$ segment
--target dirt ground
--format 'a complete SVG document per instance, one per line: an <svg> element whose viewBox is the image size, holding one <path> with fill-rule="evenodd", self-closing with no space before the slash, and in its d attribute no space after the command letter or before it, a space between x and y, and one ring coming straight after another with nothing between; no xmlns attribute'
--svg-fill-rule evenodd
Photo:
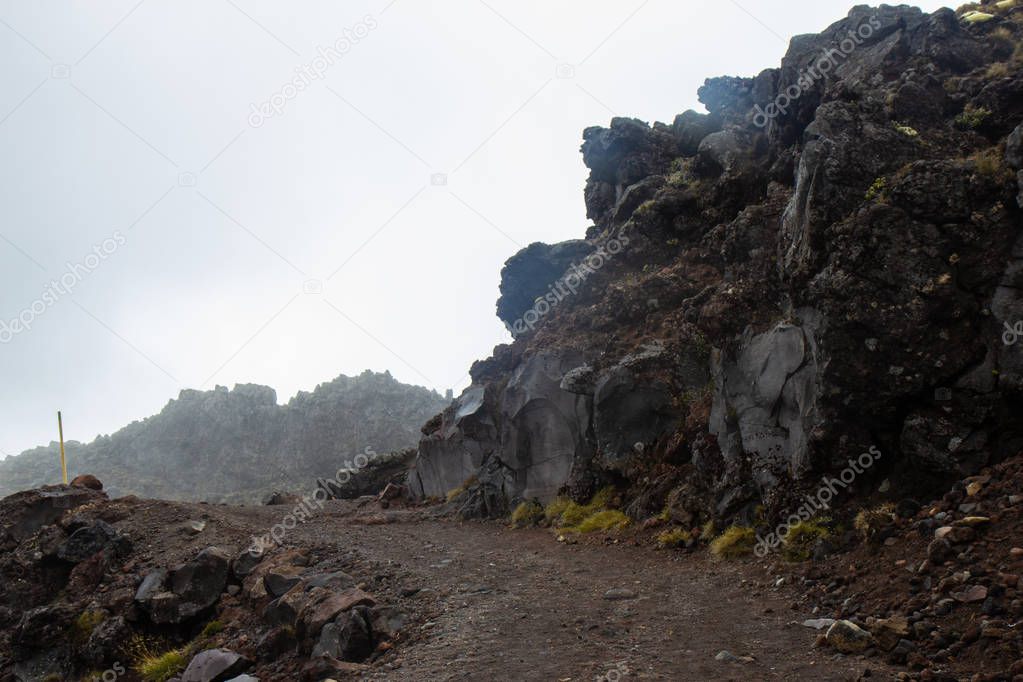
<svg viewBox="0 0 1023 682"><path fill-rule="evenodd" d="M834 651L812 647L817 632L797 624L811 615L791 608L799 594L787 585L776 587L764 567L752 562L726 565L702 554L684 555L615 541L559 542L550 529L514 530L497 523L462 522L432 518L421 512L357 511L352 502L330 502L310 520L285 533L283 545L342 555L354 574L368 576L369 588L412 614L403 642L375 663L362 679L387 680L618 680L856 680L869 669L872 679L891 680L895 672L874 660L834 655ZM233 507L145 501L121 524L153 551L142 562L165 564L211 544L240 549L287 516L288 507ZM207 518L206 530L183 543L178 524L199 516ZM741 660L729 662L714 660L725 649ZM620 599L607 599L608 590L629 591ZM170 557L161 550L173 546L181 557Z"/></svg>

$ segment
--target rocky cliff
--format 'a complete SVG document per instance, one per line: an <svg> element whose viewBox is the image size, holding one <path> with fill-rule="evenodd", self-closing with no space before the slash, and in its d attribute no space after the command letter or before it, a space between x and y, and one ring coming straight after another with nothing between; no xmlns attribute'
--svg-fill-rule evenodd
<svg viewBox="0 0 1023 682"><path fill-rule="evenodd" d="M749 78L710 78L698 93L708 113L684 112L668 125L623 118L584 131L582 153L590 174L584 194L591 226L583 239L553 246L534 244L507 261L497 311L516 339L471 368L472 385L426 428L408 483L415 496L438 496L469 482L462 509L466 514L501 514L519 500L568 493L581 500L609 482L624 492L629 514L640 519L667 508L676 520L751 518L758 506L777 516L799 492L872 447L884 454L850 489L892 476L906 491L939 486L1022 450L1023 343L1014 343L1023 315L1023 150L1023 5L1001 2L926 14L912 7L858 7L820 34L794 37L781 65Z"/></svg>
<svg viewBox="0 0 1023 682"><path fill-rule="evenodd" d="M352 466L356 455L390 452L415 444L422 423L446 404L437 392L399 383L388 374L366 372L356 377L341 376L308 392L301 392L285 405L278 405L275 390L266 386L238 385L232 391L223 386L207 392L185 390L156 415L87 444L67 443L69 474L89 473L102 477L112 495L132 494L165 499L235 502L256 502L276 488L307 492L315 488L318 477L333 478L340 467ZM59 449L52 443L0 461L0 497L53 481L59 470Z"/></svg>

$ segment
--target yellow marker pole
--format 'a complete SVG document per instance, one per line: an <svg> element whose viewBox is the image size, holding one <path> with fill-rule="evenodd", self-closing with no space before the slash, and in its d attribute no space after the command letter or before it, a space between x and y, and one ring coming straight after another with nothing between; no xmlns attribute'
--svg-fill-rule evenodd
<svg viewBox="0 0 1023 682"><path fill-rule="evenodd" d="M62 416L60 411L58 411L58 424L60 440L60 451L61 461L62 479L65 486L68 482L68 477L64 444L62 421Z"/></svg>

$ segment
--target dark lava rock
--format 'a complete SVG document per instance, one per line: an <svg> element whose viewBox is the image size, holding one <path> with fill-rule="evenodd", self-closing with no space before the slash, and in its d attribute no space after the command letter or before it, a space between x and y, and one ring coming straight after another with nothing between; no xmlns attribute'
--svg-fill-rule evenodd
<svg viewBox="0 0 1023 682"><path fill-rule="evenodd" d="M58 548L57 553L58 558L71 563L78 563L93 556L109 545L118 536L113 527L103 521L95 521L92 525L78 529Z"/></svg>
<svg viewBox="0 0 1023 682"><path fill-rule="evenodd" d="M252 663L237 653L222 649L211 649L198 654L192 659L181 678L181 682L223 682L244 672Z"/></svg>

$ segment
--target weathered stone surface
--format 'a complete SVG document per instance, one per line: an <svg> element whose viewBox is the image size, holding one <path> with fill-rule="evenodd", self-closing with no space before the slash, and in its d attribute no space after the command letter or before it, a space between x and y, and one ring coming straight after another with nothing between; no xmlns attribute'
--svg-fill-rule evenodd
<svg viewBox="0 0 1023 682"><path fill-rule="evenodd" d="M117 534L113 527L103 521L97 520L90 525L77 530L64 542L60 546L57 551L58 558L71 563L78 563L91 557L105 548L116 538Z"/></svg>
<svg viewBox="0 0 1023 682"><path fill-rule="evenodd" d="M197 654L191 661L181 677L181 682L223 682L238 675L250 666L250 662L239 654L223 649L211 649Z"/></svg>
<svg viewBox="0 0 1023 682"><path fill-rule="evenodd" d="M170 589L181 599L180 613L182 618L190 618L214 605L218 600L226 585L230 561L229 555L219 548L211 547L199 553L194 560L172 570L169 576Z"/></svg>
<svg viewBox="0 0 1023 682"><path fill-rule="evenodd" d="M315 638L326 623L334 619L339 614L361 605L372 606L376 603L373 597L359 589L355 588L338 593L329 594L324 598L315 601L303 609L299 617L301 621L302 631L306 637Z"/></svg>
<svg viewBox="0 0 1023 682"><path fill-rule="evenodd" d="M736 463L749 458L753 481L763 489L771 489L787 476L799 475L809 468L809 440L820 419L817 411L818 369L818 352L813 333L817 315L813 310L801 311L802 325L783 323L766 333L745 339L734 359L719 353L713 360L716 389L709 430L716 436L726 462Z"/></svg>
<svg viewBox="0 0 1023 682"><path fill-rule="evenodd" d="M41 528L58 520L67 512L93 501L107 499L106 494L88 488L64 486L46 486L42 488L20 492L0 500L0 517L4 524L0 528L0 546L5 542L14 543L23 541Z"/></svg>
<svg viewBox="0 0 1023 682"><path fill-rule="evenodd" d="M514 328L514 322L522 318L526 311L533 308L535 300L544 296L549 292L550 285L563 276L570 266L579 262L592 251L592 247L584 239L552 245L537 242L530 245L508 260L503 267L500 289L501 295L497 303L497 315L513 333L520 333Z"/></svg>
<svg viewBox="0 0 1023 682"><path fill-rule="evenodd" d="M366 659L373 651L373 643L371 631L363 610L358 609L340 614L335 621L324 625L313 651L313 656L328 656L351 662L360 662Z"/></svg>
<svg viewBox="0 0 1023 682"><path fill-rule="evenodd" d="M870 647L874 643L872 635L848 620L837 620L828 630L826 634L827 643L842 653L859 653Z"/></svg>
<svg viewBox="0 0 1023 682"><path fill-rule="evenodd" d="M84 474L75 477L70 483L71 487L83 487L98 491L103 491L103 484L98 478L90 474Z"/></svg>

